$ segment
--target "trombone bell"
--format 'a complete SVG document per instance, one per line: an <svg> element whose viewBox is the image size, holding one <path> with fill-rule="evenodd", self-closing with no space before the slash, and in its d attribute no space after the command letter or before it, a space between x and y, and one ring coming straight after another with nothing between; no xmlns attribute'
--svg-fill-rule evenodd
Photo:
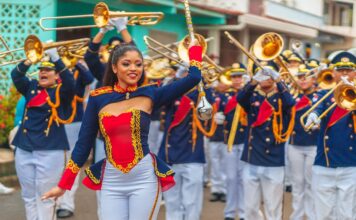
<svg viewBox="0 0 356 220"><path fill-rule="evenodd" d="M190 38L189 35L186 35L180 42L178 46L178 53L180 58L184 61L188 63L189 63L189 56L188 51L190 42ZM207 43L205 39L202 35L198 34L194 34L195 40L196 38L199 44L202 48L202 51L203 57L205 53L206 55L207 47Z"/></svg>
<svg viewBox="0 0 356 220"><path fill-rule="evenodd" d="M339 107L347 110L350 111L356 110L356 87L350 85L344 84L342 84L335 89L334 94L335 101Z"/></svg>
<svg viewBox="0 0 356 220"><path fill-rule="evenodd" d="M334 80L333 73L332 75L332 70L328 69L327 69L320 71L320 72L317 77L317 81L318 85L321 89L330 89L336 86L336 82Z"/></svg>
<svg viewBox="0 0 356 220"><path fill-rule="evenodd" d="M283 49L284 43L283 38L278 34L273 32L269 32L260 36L255 42L253 47L253 51L255 55L258 59L266 61L267 60L272 60L279 56Z"/></svg>

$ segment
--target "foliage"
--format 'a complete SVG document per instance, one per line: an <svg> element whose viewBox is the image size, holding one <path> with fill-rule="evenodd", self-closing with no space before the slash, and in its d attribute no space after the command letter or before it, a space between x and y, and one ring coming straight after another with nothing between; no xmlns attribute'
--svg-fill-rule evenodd
<svg viewBox="0 0 356 220"><path fill-rule="evenodd" d="M14 126L14 121L16 106L18 101L20 97L20 95L16 90L14 87L10 87L9 91L6 96L0 95L0 146L6 144L7 144L8 136L9 133Z"/></svg>

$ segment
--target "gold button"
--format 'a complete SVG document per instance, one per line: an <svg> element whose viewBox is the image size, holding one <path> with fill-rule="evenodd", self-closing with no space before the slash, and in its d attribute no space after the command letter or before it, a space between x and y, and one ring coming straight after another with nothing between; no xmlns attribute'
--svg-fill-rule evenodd
<svg viewBox="0 0 356 220"><path fill-rule="evenodd" d="M255 93L253 93L253 96L257 96L257 94Z"/></svg>
<svg viewBox="0 0 356 220"><path fill-rule="evenodd" d="M48 118L46 118L45 121L48 122Z"/></svg>
<svg viewBox="0 0 356 220"><path fill-rule="evenodd" d="M36 92L33 90L31 90L31 94L34 94Z"/></svg>
<svg viewBox="0 0 356 220"><path fill-rule="evenodd" d="M271 121L271 118L268 118L267 121Z"/></svg>
<svg viewBox="0 0 356 220"><path fill-rule="evenodd" d="M353 149L352 145L351 147L350 145L349 150L352 151Z"/></svg>
<svg viewBox="0 0 356 220"><path fill-rule="evenodd" d="M266 142L270 142L270 138L266 138Z"/></svg>
<svg viewBox="0 0 356 220"><path fill-rule="evenodd" d="M242 128L239 129L241 133L242 132L245 130Z"/></svg>
<svg viewBox="0 0 356 220"><path fill-rule="evenodd" d="M329 147L326 147L325 150L327 152L329 152L330 148L329 150Z"/></svg>
<svg viewBox="0 0 356 220"><path fill-rule="evenodd" d="M167 144L167 148L170 148L172 146L169 144Z"/></svg>
<svg viewBox="0 0 356 220"><path fill-rule="evenodd" d="M252 134L250 137L251 141L253 138Z"/></svg>
<svg viewBox="0 0 356 220"><path fill-rule="evenodd" d="M351 128L352 128L352 124L347 125Z"/></svg>
<svg viewBox="0 0 356 220"><path fill-rule="evenodd" d="M274 99L273 98L273 102L276 102L278 100Z"/></svg>
<svg viewBox="0 0 356 220"><path fill-rule="evenodd" d="M297 132L293 131L292 134L295 135L296 133Z"/></svg>
<svg viewBox="0 0 356 220"><path fill-rule="evenodd" d="M252 146L249 146L249 150L252 150L253 149Z"/></svg>
<svg viewBox="0 0 356 220"><path fill-rule="evenodd" d="M166 112L161 112L162 115L166 115Z"/></svg>
<svg viewBox="0 0 356 220"><path fill-rule="evenodd" d="M351 140L353 137L353 135L350 135Z"/></svg>
<svg viewBox="0 0 356 220"><path fill-rule="evenodd" d="M51 112L50 108L48 111L49 112Z"/></svg>
<svg viewBox="0 0 356 220"><path fill-rule="evenodd" d="M265 130L268 131L271 129L268 127L266 127Z"/></svg>
<svg viewBox="0 0 356 220"><path fill-rule="evenodd" d="M23 132L26 133L27 133L27 129L23 129Z"/></svg>
<svg viewBox="0 0 356 220"><path fill-rule="evenodd" d="M24 116L26 117L23 119L28 120L28 116Z"/></svg>
<svg viewBox="0 0 356 220"><path fill-rule="evenodd" d="M270 152L267 148L265 152L267 153L265 154L267 154L271 153Z"/></svg>
<svg viewBox="0 0 356 220"><path fill-rule="evenodd" d="M324 139L327 140L330 138L327 136L325 136Z"/></svg>

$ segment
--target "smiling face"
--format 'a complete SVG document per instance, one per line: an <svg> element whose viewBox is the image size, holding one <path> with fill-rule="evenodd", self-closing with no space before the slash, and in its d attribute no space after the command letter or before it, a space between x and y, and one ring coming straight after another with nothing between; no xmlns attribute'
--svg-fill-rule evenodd
<svg viewBox="0 0 356 220"><path fill-rule="evenodd" d="M136 51L128 51L122 55L115 64L112 64L112 68L118 79L119 85L123 88L125 88L129 86L136 86L141 77L143 73L143 62L142 58L138 52Z"/></svg>
<svg viewBox="0 0 356 220"><path fill-rule="evenodd" d="M348 77L349 82L354 80L356 76L356 71L355 73L354 69L338 69L340 70L335 70L334 69L333 74L335 78L335 81L338 82L342 79L340 78L345 76Z"/></svg>
<svg viewBox="0 0 356 220"><path fill-rule="evenodd" d="M39 85L44 88L48 88L55 85L59 77L59 75L55 72L56 71L51 69L45 68L41 68L39 71Z"/></svg>
<svg viewBox="0 0 356 220"><path fill-rule="evenodd" d="M311 77L308 77L308 79L305 75L301 75L297 77L297 82L299 86L304 92L307 91L313 87L315 83L315 78Z"/></svg>

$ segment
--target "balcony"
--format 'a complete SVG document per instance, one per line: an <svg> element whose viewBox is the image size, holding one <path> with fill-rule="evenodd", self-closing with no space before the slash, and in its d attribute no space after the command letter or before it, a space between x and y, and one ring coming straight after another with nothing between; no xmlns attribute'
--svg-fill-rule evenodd
<svg viewBox="0 0 356 220"><path fill-rule="evenodd" d="M264 8L263 15L267 17L271 17L277 19L290 22L304 26L317 28L323 25L323 20L322 16L318 16L314 14L307 12L296 7L296 6L292 7L285 4L270 0L265 0L264 3Z"/></svg>

